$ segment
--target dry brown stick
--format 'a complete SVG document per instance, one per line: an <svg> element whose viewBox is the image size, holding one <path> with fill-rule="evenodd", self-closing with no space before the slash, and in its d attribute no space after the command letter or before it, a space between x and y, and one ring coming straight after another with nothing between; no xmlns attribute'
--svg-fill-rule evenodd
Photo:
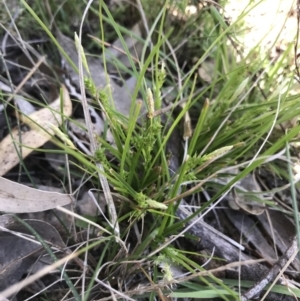
<svg viewBox="0 0 300 301"><path fill-rule="evenodd" d="M265 279L267 276L268 282L264 285L267 285L272 279L267 275L274 275L274 279L280 270L291 256L295 250L294 241L291 246L269 272L267 267L259 263L251 266L242 263L252 259L247 255L242 252L239 253L238 249L213 232L209 229L198 223L193 225L188 231L188 232L197 237L201 238L198 244L203 249L211 250L215 247L215 255L226 260L228 262L241 261L240 275L241 279L248 280ZM293 297L287 295L283 297L275 293L270 293L265 300L270 300L290 301L294 300ZM176 213L181 220L186 220L189 216L186 211L179 207ZM230 278L238 278L238 270L231 269L225 274ZM250 299L240 299L244 301L248 301ZM187 222L186 225L187 226L192 222Z"/></svg>
<svg viewBox="0 0 300 301"><path fill-rule="evenodd" d="M243 301L247 301L258 296L266 286L268 284L274 280L278 274L282 274L283 272L282 270L287 263L291 263L297 254L298 253L297 240L296 236L295 236L290 246L286 251L281 257L268 272L264 277L245 293L241 296L241 300Z"/></svg>

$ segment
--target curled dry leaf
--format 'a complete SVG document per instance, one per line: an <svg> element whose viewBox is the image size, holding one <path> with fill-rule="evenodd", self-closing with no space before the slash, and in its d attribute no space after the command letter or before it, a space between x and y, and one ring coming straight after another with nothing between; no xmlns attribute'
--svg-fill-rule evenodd
<svg viewBox="0 0 300 301"><path fill-rule="evenodd" d="M49 128L49 124L56 126L62 125L62 115L66 116L70 116L72 112L72 105L68 91L65 86L62 86L63 94L63 112L61 112L61 99L59 97L48 106L27 116L23 115L21 120L31 129L27 131L21 131L21 137L19 137L19 132L17 128L13 129L10 134L1 141L0 146L0 176L5 174L12 168L19 163L19 156L16 149L19 151L21 146L21 157L25 158L35 149L40 147L50 140L54 134L53 129ZM22 145L19 145L20 140Z"/></svg>
<svg viewBox="0 0 300 301"><path fill-rule="evenodd" d="M0 177L0 211L14 213L19 213L38 212L47 210L55 208L58 206L63 206L67 205L71 203L72 199L71 195L45 191L40 190L32 188L26 186Z"/></svg>
<svg viewBox="0 0 300 301"><path fill-rule="evenodd" d="M255 177L255 173L250 173L240 180L236 182L232 190L232 193L227 193L226 198L231 209L237 210L241 210L249 214L254 215L259 215L263 214L265 210L265 206L264 201L271 198L271 196L265 192L262 191ZM234 178L230 176L225 178L225 181L220 178L218 178L215 182L225 185L229 183L232 179ZM231 172L233 176L238 174L239 170L234 168Z"/></svg>
<svg viewBox="0 0 300 301"><path fill-rule="evenodd" d="M258 201L268 198L264 194L259 185L255 177L254 173L249 174L235 185L236 190L233 190L234 194L232 199L229 194L227 197L229 205L232 209L241 209L245 212L254 215L259 215L263 214L265 210L265 206L263 202Z"/></svg>

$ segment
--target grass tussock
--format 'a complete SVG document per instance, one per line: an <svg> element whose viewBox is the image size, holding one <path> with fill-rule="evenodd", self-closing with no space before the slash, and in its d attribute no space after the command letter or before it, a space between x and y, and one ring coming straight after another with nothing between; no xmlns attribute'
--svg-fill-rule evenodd
<svg viewBox="0 0 300 301"><path fill-rule="evenodd" d="M62 188L74 198L74 207L53 212L61 222L61 233L66 249L57 249L30 226L28 230L52 259L54 275L49 284L57 289L57 295L43 290L34 291L38 294L37 300L57 300L64 294L77 300L108 300L112 296L117 299L138 300L198 299L240 300L242 293L258 279L235 279L227 274L227 270L243 267L243 262L229 262L222 254L222 246L216 246L216 250L203 250L201 243L205 238L199 237L185 227L202 214L205 221L246 247L245 255L252 259L262 258L233 229L230 233L230 222L222 210L228 208L225 195L231 195L233 186L252 173L268 178L265 182L279 179L292 187L291 202L283 205L275 199L258 196L252 191L253 199L259 200L259 206L280 212L298 225L297 202L297 184L294 177L297 162L299 98L294 89L297 84L290 66L294 56L293 45L288 46L275 60L268 52L262 53L259 44L245 54L239 39L243 34L244 19L253 9L251 2L233 23L224 17L224 3L181 1L139 1L131 2L105 1L30 1L21 0L15 7L5 7L2 35L6 36L11 30L18 44L25 43L29 56L47 54L52 81L57 88L66 78L66 72L60 64L61 56L78 74L77 92L79 99L72 95L73 111L70 116L62 116L62 123L51 127L54 132L50 146L36 150L39 160L49 160L49 154L61 155L52 160L65 162L57 168L30 164L20 156L18 170L19 180L25 179L35 187L36 174L43 174L43 181ZM128 78L135 78L127 114L117 109L125 98L125 90L114 99L113 81L124 87ZM83 213L75 206L85 188L97 204L93 212ZM19 114L21 109L11 102L6 109L6 134L11 131L10 126L20 126L13 110ZM92 63L94 58L101 59L106 80L102 88L96 85ZM59 41L57 29L74 41L79 57L74 59ZM299 290L277 284L272 287L272 293L300 296ZM102 117L102 135L95 135L91 107ZM49 105L44 97L37 99L31 91L26 91L29 102L38 107ZM75 141L70 132L71 122L84 132L86 140ZM1 79L6 82L11 69L5 66L6 57L2 56L3 73ZM185 219L178 213L182 205L192 214ZM24 299L34 294L26 289L19 292L18 298ZM141 47L131 48L128 36L138 41ZM141 29L139 34L129 31L138 22ZM60 259L66 265L58 271L55 262ZM65 225L60 215L71 218L71 224ZM64 279L63 284L56 284L55 273ZM26 41L39 38L40 42L31 46ZM123 54L119 57L110 54L114 49ZM264 190L281 189L264 185ZM67 263L71 253L77 259ZM8 103L4 92L0 101ZM15 179L13 172L4 175ZM14 12L18 9L19 15L14 19ZM24 223L21 216L17 221ZM267 242L273 244L271 237Z"/></svg>

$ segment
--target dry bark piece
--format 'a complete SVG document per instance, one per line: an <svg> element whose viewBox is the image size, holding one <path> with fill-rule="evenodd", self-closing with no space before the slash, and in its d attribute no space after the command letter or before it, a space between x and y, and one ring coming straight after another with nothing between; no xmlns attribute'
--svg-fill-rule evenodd
<svg viewBox="0 0 300 301"><path fill-rule="evenodd" d="M274 262L276 260L276 256L275 252L257 227L254 221L247 215L237 211L228 209L229 210L223 210L229 219L233 224L237 230L241 231L242 234L246 241L252 244L258 251L262 257L270 262Z"/></svg>
<svg viewBox="0 0 300 301"><path fill-rule="evenodd" d="M274 265L266 274L262 276L256 284L241 296L241 300L244 301L253 300L251 299L259 297L262 292L267 285L275 280L277 276L281 273L283 273L282 271L287 264L290 264L294 258L295 258L298 253L297 241L297 237L294 237L294 238L288 249L286 251Z"/></svg>
<svg viewBox="0 0 300 301"><path fill-rule="evenodd" d="M22 115L22 120L26 125L30 127L30 130L25 130L21 131L21 137L19 137L19 132L17 128L13 129L10 134L3 139L0 144L0 176L5 174L20 162L19 156L16 150L20 150L19 142L21 142L21 155L24 160L33 150L40 147L50 140L55 133L53 129L49 127L49 123L57 127L62 124L62 115L66 116L70 116L72 112L72 105L68 91L65 86L62 86L63 94L63 112L61 112L61 102L60 97L48 106L27 116Z"/></svg>
<svg viewBox="0 0 300 301"><path fill-rule="evenodd" d="M289 247L291 241L296 234L295 230L295 226L290 218L283 213L278 211L272 210L268 210L269 220L265 214L258 216L256 216L264 230L272 239L276 245L276 246L282 255ZM296 271L300 271L300 263L298 258L295 258L292 265ZM271 226L270 224L271 221Z"/></svg>

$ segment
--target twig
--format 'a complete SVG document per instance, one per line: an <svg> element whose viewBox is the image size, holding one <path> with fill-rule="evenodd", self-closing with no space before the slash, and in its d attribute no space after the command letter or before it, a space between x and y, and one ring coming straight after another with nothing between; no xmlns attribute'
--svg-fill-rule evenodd
<svg viewBox="0 0 300 301"><path fill-rule="evenodd" d="M273 286L276 282L274 280L279 273L279 277L284 271L283 268L288 266L294 259L298 253L297 240L296 236L295 236L290 246L286 251L281 257L268 272L265 276L250 289L245 293L241 296L241 301L247 301L258 296L267 285L269 283L273 281L274 281Z"/></svg>

